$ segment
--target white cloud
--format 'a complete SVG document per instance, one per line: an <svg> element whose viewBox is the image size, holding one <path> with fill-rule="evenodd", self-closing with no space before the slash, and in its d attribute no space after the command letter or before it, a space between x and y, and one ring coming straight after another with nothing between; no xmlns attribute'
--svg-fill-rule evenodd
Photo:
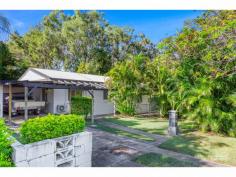
<svg viewBox="0 0 236 177"><path fill-rule="evenodd" d="M14 20L14 24L13 22L15 28L20 28L24 26L25 25L24 22L18 20Z"/></svg>

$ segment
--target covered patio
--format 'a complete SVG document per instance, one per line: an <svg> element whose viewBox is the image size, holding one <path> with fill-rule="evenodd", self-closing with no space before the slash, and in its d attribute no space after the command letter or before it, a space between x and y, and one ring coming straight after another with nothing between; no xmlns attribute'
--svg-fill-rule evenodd
<svg viewBox="0 0 236 177"><path fill-rule="evenodd" d="M104 81L99 78L95 78L97 79L92 78L72 77L77 73L72 73L56 71L53 72L61 72L54 75L57 77L50 77L50 73L44 74L36 70L38 69L28 69L18 81L0 81L4 88L8 93L8 114L3 115L7 119L7 123L12 126L16 126L20 123L29 119L37 116L28 114L29 112L29 96L34 92L40 89L42 93L46 91L47 98L40 98L41 101L49 102L50 97L49 93L53 92L55 98L51 98L54 102L58 102L55 99L65 92L66 100L69 100L66 104L68 110L64 113L71 113L70 107L71 99L73 92L74 94L78 91L86 91L92 99L92 110L91 119L93 125L94 119L94 91L99 90L107 90ZM21 88L24 93L24 100L22 100L24 103L24 109L23 114L15 117L12 114L13 92L13 88ZM54 112L46 110L46 104L43 112L37 115L38 116L42 116L48 113L54 113ZM58 92L56 96L55 94L56 90ZM48 71L52 71L54 70L45 70Z"/></svg>

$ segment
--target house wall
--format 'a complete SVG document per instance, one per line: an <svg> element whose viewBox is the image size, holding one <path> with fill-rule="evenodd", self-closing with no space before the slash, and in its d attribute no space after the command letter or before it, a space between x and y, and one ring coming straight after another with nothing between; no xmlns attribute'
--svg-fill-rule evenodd
<svg viewBox="0 0 236 177"><path fill-rule="evenodd" d="M94 115L96 116L100 115L113 114L114 112L114 104L108 100L104 100L103 95L103 90L95 90L94 93ZM87 96L90 97L90 93L89 95L88 91L84 91L82 92L83 96Z"/></svg>
<svg viewBox="0 0 236 177"><path fill-rule="evenodd" d="M3 85L0 84L0 117L3 117Z"/></svg>
<svg viewBox="0 0 236 177"><path fill-rule="evenodd" d="M69 106L68 93L68 89L50 89L47 94L48 100L47 107L48 109L46 110L50 113L54 114L58 114L59 112L57 110L57 106L60 105L64 105L66 107L67 111L64 113L69 113Z"/></svg>

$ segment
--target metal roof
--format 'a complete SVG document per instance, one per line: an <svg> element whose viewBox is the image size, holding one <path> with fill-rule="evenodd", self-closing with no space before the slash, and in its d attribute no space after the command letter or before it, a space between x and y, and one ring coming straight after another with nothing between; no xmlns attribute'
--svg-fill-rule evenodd
<svg viewBox="0 0 236 177"><path fill-rule="evenodd" d="M70 80L82 81L97 82L102 82L104 83L107 78L108 80L108 77L96 75L88 74L77 73L73 72L69 72L54 70L47 69L33 68L29 68L29 70L34 71L51 79L55 79Z"/></svg>
<svg viewBox="0 0 236 177"><path fill-rule="evenodd" d="M45 83L49 84L62 85L70 87L86 88L86 89L90 88L91 89L106 89L105 82L108 78L108 77L96 75L87 74L83 74L72 72L67 72L54 70L35 68L29 68L19 79L18 81L22 82L33 83Z"/></svg>

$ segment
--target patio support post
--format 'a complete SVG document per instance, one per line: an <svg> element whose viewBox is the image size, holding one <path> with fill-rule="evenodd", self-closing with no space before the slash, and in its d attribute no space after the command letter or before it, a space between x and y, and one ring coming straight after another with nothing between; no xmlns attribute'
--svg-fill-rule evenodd
<svg viewBox="0 0 236 177"><path fill-rule="evenodd" d="M8 110L9 108L8 112L8 117L10 125L12 122L12 86L10 82L9 87L9 94L8 105L9 103Z"/></svg>
<svg viewBox="0 0 236 177"><path fill-rule="evenodd" d="M68 102L67 107L68 105L68 111L70 115L71 113L71 100L72 94L71 93L71 89L69 87L68 92Z"/></svg>
<svg viewBox="0 0 236 177"><path fill-rule="evenodd" d="M92 89L92 113L91 117L92 125L94 125L94 91Z"/></svg>
<svg viewBox="0 0 236 177"><path fill-rule="evenodd" d="M91 118L91 123L93 127L94 125L94 90L89 90L91 91L88 91L91 96L92 100L92 105Z"/></svg>
<svg viewBox="0 0 236 177"><path fill-rule="evenodd" d="M24 94L25 104L24 115L24 119L27 120L28 120L28 87L25 86L24 89Z"/></svg>

